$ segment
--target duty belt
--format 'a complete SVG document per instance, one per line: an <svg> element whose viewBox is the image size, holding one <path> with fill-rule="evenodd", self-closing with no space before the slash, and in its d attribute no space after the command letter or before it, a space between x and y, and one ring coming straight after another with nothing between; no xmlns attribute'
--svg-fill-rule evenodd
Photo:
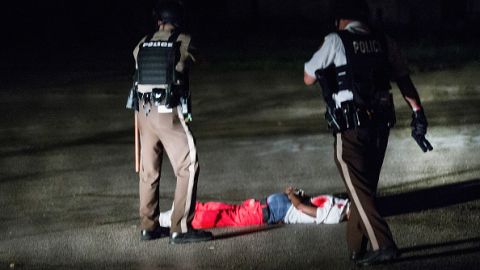
<svg viewBox="0 0 480 270"><path fill-rule="evenodd" d="M331 128L334 133L341 132L352 129L363 127L382 126L393 127L395 123L395 114L392 95L387 93L389 95L384 99L378 99L371 108L366 108L358 106L352 101L348 101L342 102L340 108L332 108L327 105L327 109L325 115L325 119L327 120L329 128Z"/></svg>
<svg viewBox="0 0 480 270"><path fill-rule="evenodd" d="M150 92L141 93L143 92L137 92L138 99L143 102L143 108L147 116L150 111L150 105L159 106L163 105L168 107L168 103L167 96L169 92L165 89L155 88Z"/></svg>

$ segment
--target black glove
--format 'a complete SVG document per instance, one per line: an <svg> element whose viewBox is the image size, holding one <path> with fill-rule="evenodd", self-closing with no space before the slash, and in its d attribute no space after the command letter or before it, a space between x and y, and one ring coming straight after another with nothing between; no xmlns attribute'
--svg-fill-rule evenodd
<svg viewBox="0 0 480 270"><path fill-rule="evenodd" d="M433 148L429 141L425 138L426 132L427 134L427 129L428 123L425 115L423 109L420 109L420 110L413 112L412 117L411 128L412 126L412 131L411 135L415 140L422 150L424 152L430 151L434 149Z"/></svg>

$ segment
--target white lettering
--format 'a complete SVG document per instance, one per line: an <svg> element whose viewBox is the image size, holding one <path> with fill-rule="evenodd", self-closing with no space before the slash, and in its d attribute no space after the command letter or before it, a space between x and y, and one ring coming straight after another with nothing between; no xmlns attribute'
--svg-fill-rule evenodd
<svg viewBox="0 0 480 270"><path fill-rule="evenodd" d="M148 42L144 42L142 46L143 47L157 47L168 48L172 48L173 46L173 42L161 41L152 41Z"/></svg>
<svg viewBox="0 0 480 270"><path fill-rule="evenodd" d="M354 41L353 42L354 53L357 54L358 50L359 50L359 46L358 42Z"/></svg>
<svg viewBox="0 0 480 270"><path fill-rule="evenodd" d="M369 54L382 52L382 48L380 42L376 40L369 40L365 41L353 41L353 45L354 53L356 54L360 53L365 54Z"/></svg>
<svg viewBox="0 0 480 270"><path fill-rule="evenodd" d="M366 43L361 41L360 44L360 49L362 54L365 54L366 50Z"/></svg>

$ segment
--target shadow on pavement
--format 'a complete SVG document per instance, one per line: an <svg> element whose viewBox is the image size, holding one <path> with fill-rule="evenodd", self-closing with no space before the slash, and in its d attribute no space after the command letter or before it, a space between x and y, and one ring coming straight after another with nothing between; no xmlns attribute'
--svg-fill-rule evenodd
<svg viewBox="0 0 480 270"><path fill-rule="evenodd" d="M274 225L262 225L245 228L239 229L234 231L230 231L222 233L216 234L214 236L214 240L218 240L231 238L248 234L256 233L269 230L276 229L283 227L283 224L278 224Z"/></svg>
<svg viewBox="0 0 480 270"><path fill-rule="evenodd" d="M445 207L456 204L466 203L475 200L480 199L480 179L472 179L466 181L424 189L417 190L405 193L382 197L378 197L378 207L383 216L391 216ZM409 247L400 249L402 256L394 261L396 262L413 261L476 253L480 252L480 237L458 240L442 243L428 244Z"/></svg>
<svg viewBox="0 0 480 270"><path fill-rule="evenodd" d="M444 207L467 202L474 200L480 199L480 179L472 179L466 181L424 189L417 190L405 193L397 194L378 198L378 206L379 210L383 216L390 216L403 214Z"/></svg>
<svg viewBox="0 0 480 270"><path fill-rule="evenodd" d="M423 245L400 249L402 256L394 261L396 262L409 261L428 259L439 258L456 255L463 255L467 254L480 252L480 237L473 238L442 243L432 244ZM413 255L409 256L407 254L413 252L428 252L428 254L417 255Z"/></svg>

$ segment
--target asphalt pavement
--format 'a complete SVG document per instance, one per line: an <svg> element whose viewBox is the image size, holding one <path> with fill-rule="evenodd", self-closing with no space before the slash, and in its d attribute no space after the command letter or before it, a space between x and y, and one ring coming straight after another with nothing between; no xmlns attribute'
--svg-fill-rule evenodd
<svg viewBox="0 0 480 270"><path fill-rule="evenodd" d="M2 91L0 142L0 268L5 269L355 269L348 259L345 237L345 223L334 225L287 225L213 229L214 241L185 245L168 245L168 238L145 242L139 240L138 217L138 184L133 162L133 113L122 108L129 80L112 78L97 82L71 81L55 86L45 85L34 95L21 87ZM333 138L324 128L319 94L310 91L288 76L268 87L260 82L255 87L269 90L252 97L261 104L252 105L244 95L245 83L237 85L226 82L217 86L212 78L198 79L196 87L204 91L194 96L197 114L192 127L196 135L201 169L198 190L198 200L237 203L249 198L262 198L269 194L281 191L288 185L301 187L311 194L344 193L344 187L333 162ZM379 207L386 217L402 255L391 264L368 267L375 269L480 269L480 158L479 87L469 89L468 103L465 95L456 93L456 97L430 95L425 104L432 123L428 137L436 149L424 155L409 136L408 113L404 105L399 105L399 124L392 132L379 187ZM160 191L162 209L168 209L172 200L175 180L166 157ZM463 121L458 123L445 116L443 105L447 100ZM232 74L232 82L246 74ZM284 99L297 93L298 100ZM231 97L223 103L219 102L226 94ZM252 80L263 75L248 74Z"/></svg>

